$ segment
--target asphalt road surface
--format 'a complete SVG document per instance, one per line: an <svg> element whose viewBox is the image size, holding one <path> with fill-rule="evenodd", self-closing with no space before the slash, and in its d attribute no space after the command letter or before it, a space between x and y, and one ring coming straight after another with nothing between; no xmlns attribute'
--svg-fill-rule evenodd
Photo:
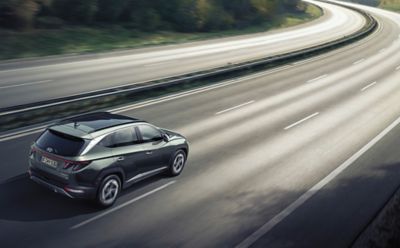
<svg viewBox="0 0 400 248"><path fill-rule="evenodd" d="M142 49L89 56L79 56L63 58L52 58L33 60L22 62L12 62L0 63L0 108L30 103L78 94L118 86L173 76L200 70L224 66L230 63L241 62L300 49L340 38L353 33L361 28L365 22L364 18L357 13L338 6L315 2L324 8L326 15L310 23L297 27L252 35L198 42L181 45Z"/></svg>
<svg viewBox="0 0 400 248"><path fill-rule="evenodd" d="M188 92L112 110L119 113L144 119L157 125L183 133L190 141L191 151L187 165L182 175L176 178L155 177L124 191L113 208L101 211L84 202L71 200L51 192L30 181L26 175L29 144L38 136L36 131L0 137L1 166L0 171L0 237L2 247L253 247L348 247L384 204L400 184L399 153L400 80L400 15L376 9L365 8L379 20L379 28L366 39L322 56Z"/></svg>

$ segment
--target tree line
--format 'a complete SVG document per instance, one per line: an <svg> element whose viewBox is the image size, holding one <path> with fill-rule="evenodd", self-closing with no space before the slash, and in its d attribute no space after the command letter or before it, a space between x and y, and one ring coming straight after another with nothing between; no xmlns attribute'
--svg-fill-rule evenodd
<svg viewBox="0 0 400 248"><path fill-rule="evenodd" d="M123 25L129 28L145 31L162 30L171 30L183 32L204 32L212 30L220 30L232 28L243 28L269 21L283 13L291 12L303 12L306 5L299 0L0 0L0 27L21 30L39 28L59 28L65 25L103 25L114 24Z"/></svg>

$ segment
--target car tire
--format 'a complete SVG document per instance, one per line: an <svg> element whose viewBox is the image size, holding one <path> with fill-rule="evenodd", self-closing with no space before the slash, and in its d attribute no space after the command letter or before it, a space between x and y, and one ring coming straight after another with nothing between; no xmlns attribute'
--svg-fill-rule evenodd
<svg viewBox="0 0 400 248"><path fill-rule="evenodd" d="M174 154L170 162L169 168L168 171L169 176L170 176L174 177L180 175L185 165L186 161L186 153L182 150L177 150Z"/></svg>
<svg viewBox="0 0 400 248"><path fill-rule="evenodd" d="M96 197L96 201L99 206L104 208L112 206L115 202L121 189L121 182L120 178L116 175L109 175L104 178L101 183L99 187L98 192Z"/></svg>

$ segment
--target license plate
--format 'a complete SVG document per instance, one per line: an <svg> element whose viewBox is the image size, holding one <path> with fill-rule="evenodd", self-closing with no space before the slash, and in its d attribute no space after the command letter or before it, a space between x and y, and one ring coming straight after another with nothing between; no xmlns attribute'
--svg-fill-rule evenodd
<svg viewBox="0 0 400 248"><path fill-rule="evenodd" d="M58 164L57 161L51 159L44 156L42 156L41 161L43 163L52 168L56 169Z"/></svg>

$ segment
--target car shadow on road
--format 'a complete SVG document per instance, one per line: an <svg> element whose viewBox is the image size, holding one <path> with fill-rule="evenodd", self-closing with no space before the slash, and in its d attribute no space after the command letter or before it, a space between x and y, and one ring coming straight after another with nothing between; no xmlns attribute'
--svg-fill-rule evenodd
<svg viewBox="0 0 400 248"><path fill-rule="evenodd" d="M93 202L88 200L72 199L53 192L44 187L41 186L30 180L28 174L25 173L9 179L1 183L0 184L0 220L23 221L29 222L32 221L42 221L69 218L75 216L98 212L102 210L102 209L96 206ZM131 193L162 178L157 176L138 183L128 189L121 192L121 195L125 195Z"/></svg>

